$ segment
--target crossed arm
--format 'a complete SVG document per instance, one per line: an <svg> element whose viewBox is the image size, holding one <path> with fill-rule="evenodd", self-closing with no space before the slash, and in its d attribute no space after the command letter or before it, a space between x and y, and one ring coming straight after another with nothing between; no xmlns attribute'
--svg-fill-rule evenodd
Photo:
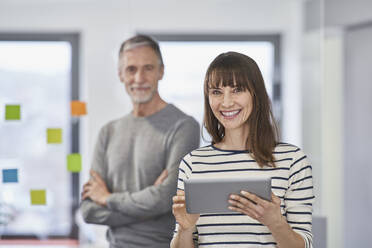
<svg viewBox="0 0 372 248"><path fill-rule="evenodd" d="M172 200L171 197L175 192L177 182L178 168L179 160L188 152L199 146L199 127L197 123L190 122L186 122L178 128L172 137L167 156L167 161L166 168L152 185L137 192L110 192L108 186L105 182L107 167L105 159L106 139L105 130L101 131L96 147L95 154L92 165L91 178L84 186L82 196L81 210L85 221L89 223L113 226L122 226L141 221L161 215L171 211Z"/></svg>
<svg viewBox="0 0 372 248"><path fill-rule="evenodd" d="M84 184L83 189L82 196L82 200L88 199L89 198L94 202L102 206L107 207L107 201L108 197L112 194L108 189L105 182L102 178L95 170L91 170L90 173L91 178L88 182ZM156 180L153 185L157 186L164 182L164 180L168 177L168 173L167 169L165 169Z"/></svg>
<svg viewBox="0 0 372 248"><path fill-rule="evenodd" d="M82 202L81 206L84 219L87 223L96 224L108 225L113 227L120 226L133 223L139 220L130 216L119 213L120 212L113 211L107 208L107 199L111 194L101 176L95 171L91 169L90 173L91 177L88 182L84 184L82 194L81 193L83 202ZM165 169L157 179L154 183L154 187L160 185L168 176L168 171Z"/></svg>

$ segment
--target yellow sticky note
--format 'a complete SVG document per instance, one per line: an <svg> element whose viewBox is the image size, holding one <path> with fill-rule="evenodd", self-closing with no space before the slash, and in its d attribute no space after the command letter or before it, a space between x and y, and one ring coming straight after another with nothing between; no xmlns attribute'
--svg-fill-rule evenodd
<svg viewBox="0 0 372 248"><path fill-rule="evenodd" d="M46 190L30 190L31 202L32 205L46 205Z"/></svg>
<svg viewBox="0 0 372 248"><path fill-rule="evenodd" d="M21 118L21 109L20 105L6 105L5 108L5 120L20 120Z"/></svg>
<svg viewBox="0 0 372 248"><path fill-rule="evenodd" d="M86 103L85 102L77 101L71 101L71 115L73 116L77 116L86 115L87 113L86 107Z"/></svg>
<svg viewBox="0 0 372 248"><path fill-rule="evenodd" d="M71 172L80 172L82 167L82 162L81 155L77 153L72 153L74 154L69 154L67 157L67 170Z"/></svg>
<svg viewBox="0 0 372 248"><path fill-rule="evenodd" d="M62 129L60 128L48 128L47 131L47 143L50 144L55 144L62 143Z"/></svg>

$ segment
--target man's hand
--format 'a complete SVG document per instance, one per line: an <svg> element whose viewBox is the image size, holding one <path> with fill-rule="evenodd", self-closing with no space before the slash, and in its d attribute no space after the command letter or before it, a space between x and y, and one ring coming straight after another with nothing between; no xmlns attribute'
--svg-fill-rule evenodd
<svg viewBox="0 0 372 248"><path fill-rule="evenodd" d="M84 184L83 188L82 197L83 200L89 198L96 203L103 206L106 206L108 197L111 193L108 190L106 184L99 174L96 171L92 170L90 172L91 178L88 182Z"/></svg>
<svg viewBox="0 0 372 248"><path fill-rule="evenodd" d="M168 177L168 173L167 169L165 169L156 180L154 184L154 186L160 185L160 184L164 182L164 180Z"/></svg>

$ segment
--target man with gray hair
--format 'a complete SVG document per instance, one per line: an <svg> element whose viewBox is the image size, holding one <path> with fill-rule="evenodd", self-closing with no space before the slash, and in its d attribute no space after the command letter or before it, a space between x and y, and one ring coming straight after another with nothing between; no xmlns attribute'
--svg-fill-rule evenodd
<svg viewBox="0 0 372 248"><path fill-rule="evenodd" d="M185 114L173 105L165 102L160 96L158 90L158 82L162 79L164 71L163 61L158 43L150 37L143 35L138 35L125 41L120 47L118 75L132 101L133 109L130 113L119 119L110 122L101 129L95 149L90 172L90 179L83 187L81 209L84 220L88 223L108 225L107 238L110 244L110 248L143 247L163 248L168 247L172 237L174 226L174 219L171 211L172 197L176 193L178 170L178 166L183 156L199 146L199 124L191 117Z"/></svg>

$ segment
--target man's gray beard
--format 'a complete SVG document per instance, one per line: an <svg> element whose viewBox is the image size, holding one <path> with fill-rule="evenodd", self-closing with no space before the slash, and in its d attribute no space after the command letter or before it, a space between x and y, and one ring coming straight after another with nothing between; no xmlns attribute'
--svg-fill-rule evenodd
<svg viewBox="0 0 372 248"><path fill-rule="evenodd" d="M148 103L153 97L155 93L156 92L150 92L152 93L145 97L135 97L131 96L132 102L136 104Z"/></svg>

